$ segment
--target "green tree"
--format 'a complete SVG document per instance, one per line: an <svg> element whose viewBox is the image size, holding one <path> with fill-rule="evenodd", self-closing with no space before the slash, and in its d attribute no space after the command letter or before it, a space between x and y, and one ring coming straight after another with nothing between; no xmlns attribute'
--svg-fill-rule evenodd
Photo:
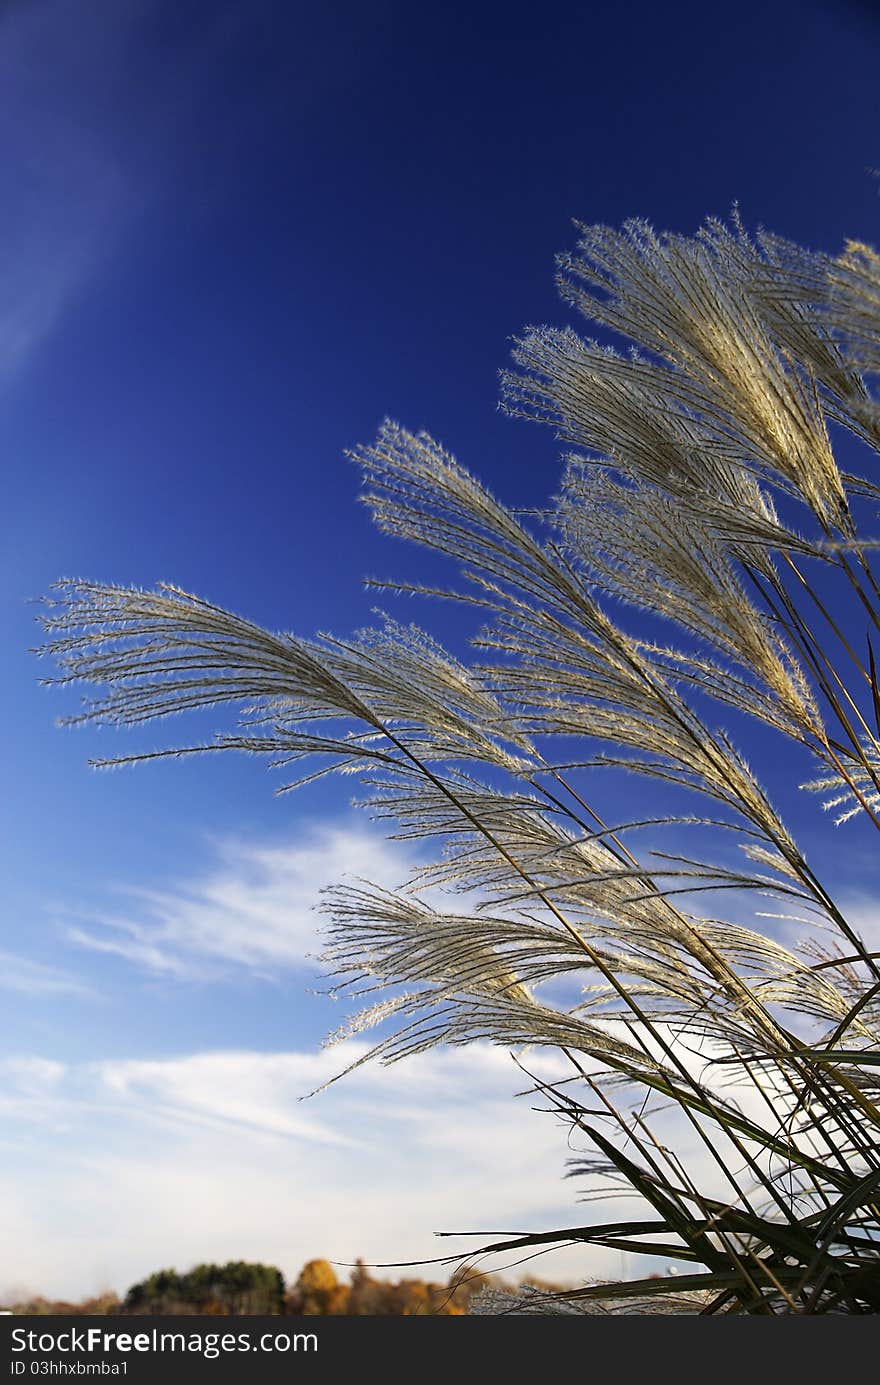
<svg viewBox="0 0 880 1385"><path fill-rule="evenodd" d="M834 891L834 845L806 856L791 823L803 817L799 780L865 840L880 827L880 696L873 652L880 629L880 591L865 530L880 490L858 461L877 462L880 414L870 383L880 369L880 257L856 243L835 260L710 221L696 237L658 236L636 221L619 230L589 226L559 268L563 298L596 329L625 339L626 353L569 330L537 329L521 338L503 385L507 411L551 424L569 448L557 501L530 517L502 503L430 437L386 423L374 444L356 450L368 503L381 530L457 560L464 573L448 594L485 622L472 663L457 661L422 630L391 621L349 638L278 635L173 587L150 592L83 582L62 584L46 625L65 680L102 685L104 694L78 718L127 725L221 702L245 706L242 729L199 748L252 751L313 774L361 772L373 810L404 836L444 847L415 884L450 890L439 904L417 892L358 885L329 893L327 962L341 991L390 987L344 1034L399 1020L373 1049L381 1061L487 1038L510 1049L547 1048L560 1055L559 1081L534 1083L590 1151L581 1166L641 1200L639 1215L568 1231L567 1240L691 1262L692 1275L582 1290L574 1306L605 1301L746 1312L876 1311L880 1306L878 1246L880 965ZM612 771L628 776L638 803L623 821L603 819L595 797ZM780 754L791 767L791 787L766 791L745 751ZM687 1134L673 1150L654 1131L654 1108L675 1108ZM556 1230L492 1244L529 1255L560 1241ZM851 464L838 457L844 430L862 451ZM579 987L573 1004L545 986L553 980Z"/></svg>
<svg viewBox="0 0 880 1385"><path fill-rule="evenodd" d="M169 1314L173 1313L270 1315L283 1312L285 1287L281 1272L273 1266L246 1262L229 1262L224 1265L203 1263L182 1275L173 1270L162 1270L131 1287L124 1301L123 1311L134 1313Z"/></svg>

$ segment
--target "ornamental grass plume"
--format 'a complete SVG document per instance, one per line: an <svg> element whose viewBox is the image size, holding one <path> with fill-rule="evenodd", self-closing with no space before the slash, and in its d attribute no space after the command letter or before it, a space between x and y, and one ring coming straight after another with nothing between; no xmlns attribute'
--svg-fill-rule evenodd
<svg viewBox="0 0 880 1385"><path fill-rule="evenodd" d="M325 960L335 991L363 1000L342 1035L384 1026L370 1055L389 1063L440 1045L488 1040L515 1050L526 1073L530 1048L555 1049L564 1075L534 1085L587 1147L575 1168L600 1200L625 1193L634 1215L493 1240L484 1251L532 1255L561 1244L604 1247L691 1264L680 1276L585 1285L559 1298L533 1291L524 1311L763 1313L867 1313L880 1310L880 962L834 895L832 830L809 862L789 821L799 789L776 802L750 766L745 750L781 739L801 761L805 808L868 834L880 827L880 688L874 654L880 623L880 593L865 527L880 496L877 481L839 465L840 446L874 461L880 448L880 409L867 383L880 369L880 257L854 242L835 260L767 234L751 239L737 220L707 222L696 236L657 235L643 222L581 228L577 250L559 260L559 288L566 303L603 332L603 341L544 327L524 333L501 385L507 413L550 424L568 448L559 496L538 515L508 509L433 439L386 422L374 443L353 451L378 528L458 561L462 580L447 592L404 581L379 586L455 598L485 622L466 665L419 628L389 620L349 638L274 633L171 585L150 592L83 581L59 582L44 619L60 683L93 683L101 691L68 721L131 725L226 702L242 709L239 729L206 743L117 757L108 764L227 749L264 755L291 776L284 789L336 771L360 778L366 807L397 835L436 847L413 881L396 893L362 882L328 892ZM605 821L594 798L597 767L658 784L626 821ZM665 1139L670 1110L679 1113L677 1145Z"/></svg>

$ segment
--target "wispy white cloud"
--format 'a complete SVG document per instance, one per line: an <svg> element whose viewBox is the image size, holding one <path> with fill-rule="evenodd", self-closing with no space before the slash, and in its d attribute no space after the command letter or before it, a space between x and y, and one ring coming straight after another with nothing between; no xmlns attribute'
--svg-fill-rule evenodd
<svg viewBox="0 0 880 1385"><path fill-rule="evenodd" d="M50 330L78 287L112 246L120 228L136 208L139 194L130 170L114 147L113 135L89 119L90 102L113 62L119 62L142 4L125 3L103 11L101 22L93 6L78 6L74 11L60 0L41 0L34 4L5 5L0 13L0 152L6 188L0 222L0 379L21 365Z"/></svg>
<svg viewBox="0 0 880 1385"><path fill-rule="evenodd" d="M398 844L390 844L370 830L329 823L307 827L291 842L266 846L229 842L218 847L216 865L166 890L128 890L134 904L128 912L98 915L91 927L70 927L67 937L78 945L123 957L136 966L170 976L207 979L233 967L269 977L289 968L301 967L318 948L319 917L314 913L322 888L346 876L366 878L383 885L399 884L414 858Z"/></svg>
<svg viewBox="0 0 880 1385"><path fill-rule="evenodd" d="M318 1106L301 1102L319 1059L309 1056L285 1054L256 1055L247 1051L196 1055L175 1061L128 1061L103 1063L97 1069L101 1086L131 1109L146 1106L174 1121L220 1130L234 1127L242 1130L334 1144L356 1145L357 1140L323 1121Z"/></svg>
<svg viewBox="0 0 880 1385"><path fill-rule="evenodd" d="M876 951L880 946L880 901L866 893L858 894L850 893L839 897L839 905L850 926L854 930L869 949ZM852 951L838 934L828 935L838 944L843 943L845 953Z"/></svg>
<svg viewBox="0 0 880 1385"><path fill-rule="evenodd" d="M32 0L0 6L0 155L4 192L0 214L0 382L16 374L58 324L65 311L121 246L144 212L164 203L172 186L180 199L188 187L179 152L218 61L234 59L236 14L246 17L248 7L234 0L209 8L200 21L197 40L170 37L160 43L163 9L176 10L167 0L77 0Z"/></svg>
<svg viewBox="0 0 880 1385"><path fill-rule="evenodd" d="M3 1060L0 1066L4 1078L28 1092L42 1092L56 1088L65 1074L65 1066L60 1062L37 1057L23 1057Z"/></svg>
<svg viewBox="0 0 880 1385"><path fill-rule="evenodd" d="M70 1095L62 1090L67 1070L64 1064L39 1057L26 1056L0 1060L0 1123L3 1132L0 1136L0 1162L12 1152L13 1163L22 1156L27 1161L34 1131L38 1129L42 1140L50 1131L54 1137L66 1123L65 1111L70 1102Z"/></svg>
<svg viewBox="0 0 880 1385"><path fill-rule="evenodd" d="M508 1055L487 1045L426 1055L389 1069L365 1065L309 1103L298 1100L364 1051L350 1043L335 1051L283 1053L217 1052L151 1062L107 1062L55 1071L21 1070L32 1094L43 1078L49 1079L53 1101L22 1103L17 1113L18 1145L0 1150L3 1184L16 1189L14 1198L0 1199L0 1298L16 1284L53 1294L79 1295L109 1286L120 1289L162 1265L186 1267L200 1260L255 1259L277 1264L290 1276L313 1255L349 1264L360 1254L372 1262L415 1260L463 1250L474 1243L436 1241L435 1230L486 1231L579 1223L585 1215L575 1202L577 1188L562 1179L568 1149L565 1131L553 1117L533 1111L529 1098L512 1099L525 1080ZM619 1268L619 1258L568 1251L548 1262L544 1270L573 1278ZM530 1066L549 1077L552 1060L536 1057Z"/></svg>
<svg viewBox="0 0 880 1385"><path fill-rule="evenodd" d="M97 952L119 957L135 965L159 974L192 978L202 974L194 963L185 961L144 938L144 926L105 915L98 915L96 921L111 930L116 929L118 933L97 934L75 927L68 928L67 937L69 941Z"/></svg>
<svg viewBox="0 0 880 1385"><path fill-rule="evenodd" d="M81 981L62 970L48 966L14 953L0 950L0 990L12 991L34 996L48 996L61 993L87 994L88 989Z"/></svg>

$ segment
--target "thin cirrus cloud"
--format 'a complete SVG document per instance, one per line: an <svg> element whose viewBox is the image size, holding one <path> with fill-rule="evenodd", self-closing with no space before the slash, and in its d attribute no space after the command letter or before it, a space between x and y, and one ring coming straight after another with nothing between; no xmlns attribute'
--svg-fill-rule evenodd
<svg viewBox="0 0 880 1385"><path fill-rule="evenodd" d="M580 1202L596 1186L586 1174L564 1182L567 1161L589 1152L585 1140L551 1112L533 1086L566 1077L569 1070L553 1051L527 1051L518 1059L486 1043L429 1052L385 1068L374 1062L352 1067L368 1052L365 1044L349 1040L327 1050L289 1052L211 1051L153 1060L112 1060L66 1065L29 1056L0 1065L0 1180L17 1191L15 1199L0 1199L0 1304L34 1293L75 1298L126 1286L161 1267L244 1259L276 1264L291 1279L308 1258L323 1257L339 1265L340 1278L359 1255L393 1275L418 1273L443 1281L452 1266L423 1264L435 1257L466 1258L482 1239L609 1220L606 1186L600 1201ZM527 1271L568 1284L620 1275L619 1254L575 1244L535 1260L511 1255L484 1264L515 1279ZM674 1148L702 1189L719 1199L731 1196L723 1177L678 1111L641 1109L662 1146ZM766 1115L756 1092L737 1091L747 1115ZM631 1216L637 1204L620 1193L612 1218ZM634 1256L633 1272L662 1270L665 1263ZM474 1233L438 1242L435 1232ZM408 1262L423 1263L422 1270L390 1268Z"/></svg>
<svg viewBox="0 0 880 1385"><path fill-rule="evenodd" d="M34 997L49 997L63 993L84 995L89 993L88 987L81 981L61 969L46 965L15 953L0 950L0 989Z"/></svg>
<svg viewBox="0 0 880 1385"><path fill-rule="evenodd" d="M20 368L52 329L72 297L109 251L138 203L131 171L101 129L94 110L95 93L107 84L104 76L122 56L134 21L144 5L124 4L104 10L102 19L90 5L72 8L54 0L41 0L37 4L5 6L0 14L0 152L7 186L15 189L15 195L4 199L0 219L0 380Z"/></svg>
<svg viewBox="0 0 880 1385"><path fill-rule="evenodd" d="M235 15L246 15L246 7L233 0L205 10L196 41L156 44L156 32L178 8L162 0L117 0L111 6L99 0L34 0L0 6L0 151L5 187L13 191L0 205L0 384L14 377L57 326L70 305L121 247L143 213L164 207L172 188L179 202L188 185L180 131L195 125L218 66L235 59Z"/></svg>
<svg viewBox="0 0 880 1385"><path fill-rule="evenodd" d="M359 1255L373 1263L411 1261L464 1253L479 1240L436 1241L437 1230L485 1232L576 1224L586 1219L575 1186L562 1180L570 1148L558 1120L533 1110L534 1098L513 1099L529 1082L505 1052L480 1043L464 1051L437 1051L387 1069L368 1063L306 1103L299 1099L365 1053L365 1045L348 1042L330 1051L281 1053L211 1052L154 1061L108 1061L50 1070L20 1059L14 1072L2 1069L6 1128L15 1127L15 1141L0 1141L0 1173L17 1197L0 1201L0 1301L31 1292L79 1297L111 1287L119 1291L161 1266L244 1258L277 1264L292 1279L307 1258L323 1257L347 1266ZM514 1278L530 1267L571 1280L620 1268L616 1257L585 1251L565 1251L548 1262L510 1270ZM555 1060L532 1054L528 1067L549 1078ZM441 1281L451 1273L448 1264L420 1271Z"/></svg>
<svg viewBox="0 0 880 1385"><path fill-rule="evenodd" d="M218 847L214 865L166 890L130 889L123 891L132 903L127 909L93 915L91 925L68 927L67 938L78 946L119 957L153 974L182 979L211 980L239 968L269 978L292 968L301 968L319 948L320 919L316 912L323 886L358 877L388 887L400 884L414 864L412 853L363 828L329 823L307 827L291 842L269 845L228 842Z"/></svg>

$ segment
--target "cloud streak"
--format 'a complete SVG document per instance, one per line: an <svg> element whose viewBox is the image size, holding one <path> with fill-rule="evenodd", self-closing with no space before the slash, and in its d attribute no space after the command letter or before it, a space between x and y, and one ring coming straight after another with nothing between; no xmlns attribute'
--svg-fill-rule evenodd
<svg viewBox="0 0 880 1385"><path fill-rule="evenodd" d="M247 8L232 0L204 13L193 36L157 40L178 8L164 0L80 0L74 7L64 0L34 0L0 6L0 155L7 194L0 209L0 383L15 377L55 328L67 309L136 228L139 217L164 203L171 188L184 198L189 188L183 135L196 121L213 77L235 58L236 15L246 16Z"/></svg>
<svg viewBox="0 0 880 1385"><path fill-rule="evenodd" d="M145 6L128 3L104 11L102 20L89 5L77 7L76 14L57 0L35 4L5 6L0 17L0 153L7 187L15 189L15 195L5 199L0 222L0 378L15 373L47 335L76 291L114 244L120 230L137 207L139 195L131 171L91 113L96 92L107 86L107 73L123 60L134 22Z"/></svg>
<svg viewBox="0 0 880 1385"><path fill-rule="evenodd" d="M271 846L228 842L218 847L216 865L166 890L126 890L133 903L130 911L99 914L91 927L70 926L67 938L82 947L119 956L140 969L183 979L213 979L238 968L268 978L306 965L318 946L319 919L315 912L322 888L346 876L365 878L388 887L399 883L414 859L410 853L364 829L325 823L304 829L294 841Z"/></svg>
<svg viewBox="0 0 880 1385"><path fill-rule="evenodd" d="M49 1294L78 1295L127 1284L164 1265L188 1266L200 1260L254 1259L276 1263L290 1276L314 1255L349 1264L360 1254L372 1262L417 1260L465 1250L475 1242L437 1242L434 1231L520 1229L577 1223L584 1215L574 1204L576 1188L562 1181L567 1150L565 1133L553 1117L534 1113L528 1099L512 1100L525 1081L507 1054L487 1046L430 1054L388 1070L368 1064L309 1103L299 1098L362 1054L363 1046L349 1043L337 1051L279 1053L212 1052L158 1061L114 1061L64 1067L32 1061L0 1071L7 1091L6 1128L15 1127L19 1140L0 1149L3 1183L16 1188L16 1198L0 1201L0 1298L18 1284ZM545 1270L573 1279L619 1267L618 1258L567 1250L548 1262ZM535 1069L549 1077L553 1060L534 1058Z"/></svg>
<svg viewBox="0 0 880 1385"><path fill-rule="evenodd" d="M0 950L0 991L9 991L35 997L47 997L64 993L84 995L89 994L88 988L79 981L62 970L42 964L17 954Z"/></svg>

